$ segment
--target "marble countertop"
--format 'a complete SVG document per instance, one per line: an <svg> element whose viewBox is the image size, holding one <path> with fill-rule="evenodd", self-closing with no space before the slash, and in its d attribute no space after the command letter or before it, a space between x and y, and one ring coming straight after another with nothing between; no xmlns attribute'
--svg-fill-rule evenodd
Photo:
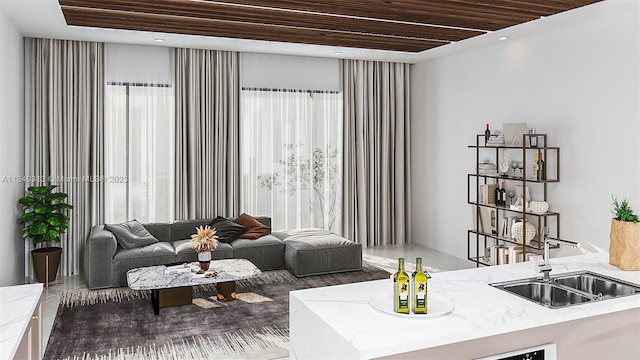
<svg viewBox="0 0 640 360"><path fill-rule="evenodd" d="M395 314L389 314L375 309L369 302L373 295L392 290L392 280L382 280L295 291L290 293L290 297L300 302L333 329L341 338L346 339L356 351L358 358L373 358L491 336L630 309L640 309L640 294L559 309L550 309L495 288L488 284L537 276L532 262L515 264L433 273L429 283L429 294L449 299L455 305L452 311L444 315L421 318L415 315L404 318ZM572 271L589 270L640 285L640 271L623 271L614 266L608 264L608 253L598 253L551 259L552 275Z"/></svg>
<svg viewBox="0 0 640 360"><path fill-rule="evenodd" d="M12 359L19 345L25 331L39 302L43 289L43 283L35 284L0 287L0 359Z"/></svg>

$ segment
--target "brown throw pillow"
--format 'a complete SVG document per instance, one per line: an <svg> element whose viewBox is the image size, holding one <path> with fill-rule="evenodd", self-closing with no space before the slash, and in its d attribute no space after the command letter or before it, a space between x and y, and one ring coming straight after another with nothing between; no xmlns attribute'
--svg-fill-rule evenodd
<svg viewBox="0 0 640 360"><path fill-rule="evenodd" d="M251 216L245 213L241 214L235 221L235 222L249 229L248 231L241 235L240 238L253 239L257 239L263 236L267 235L271 233L271 229L257 220Z"/></svg>

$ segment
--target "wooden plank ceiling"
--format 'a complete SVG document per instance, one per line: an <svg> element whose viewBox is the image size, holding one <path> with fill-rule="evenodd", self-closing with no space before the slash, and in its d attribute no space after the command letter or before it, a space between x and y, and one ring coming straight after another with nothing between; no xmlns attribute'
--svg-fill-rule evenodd
<svg viewBox="0 0 640 360"><path fill-rule="evenodd" d="M208 36L272 41L407 52L418 52L501 29L597 2L601 0L356 0L219 0L58 0L68 25Z"/></svg>

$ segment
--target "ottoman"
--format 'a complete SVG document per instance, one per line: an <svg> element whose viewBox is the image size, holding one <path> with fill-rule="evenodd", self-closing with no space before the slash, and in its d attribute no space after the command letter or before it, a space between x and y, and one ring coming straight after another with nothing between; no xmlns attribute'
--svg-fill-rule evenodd
<svg viewBox="0 0 640 360"><path fill-rule="evenodd" d="M361 245L327 230L313 228L315 229L299 229L281 232L273 234L285 242L285 252L284 256L285 268L297 277L340 272L361 270L362 264L362 249Z"/></svg>

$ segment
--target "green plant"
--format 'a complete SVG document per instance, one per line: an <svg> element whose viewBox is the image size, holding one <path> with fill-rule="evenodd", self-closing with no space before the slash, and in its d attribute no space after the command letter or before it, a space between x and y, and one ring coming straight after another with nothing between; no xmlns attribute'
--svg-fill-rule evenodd
<svg viewBox="0 0 640 360"><path fill-rule="evenodd" d="M614 210L613 208L612 212L615 216L614 218L619 221L621 221L637 223L639 220L638 216L636 215L626 199L624 199L621 201L612 196Z"/></svg>
<svg viewBox="0 0 640 360"><path fill-rule="evenodd" d="M52 192L58 186L54 185L46 186L33 186L28 188L30 194L19 199L19 203L23 212L20 218L20 222L24 224L22 238L31 238L35 247L39 244L47 241L56 243L60 243L60 234L64 232L68 227L69 218L65 213L66 210L73 209L73 206L62 202L69 196L61 192Z"/></svg>

